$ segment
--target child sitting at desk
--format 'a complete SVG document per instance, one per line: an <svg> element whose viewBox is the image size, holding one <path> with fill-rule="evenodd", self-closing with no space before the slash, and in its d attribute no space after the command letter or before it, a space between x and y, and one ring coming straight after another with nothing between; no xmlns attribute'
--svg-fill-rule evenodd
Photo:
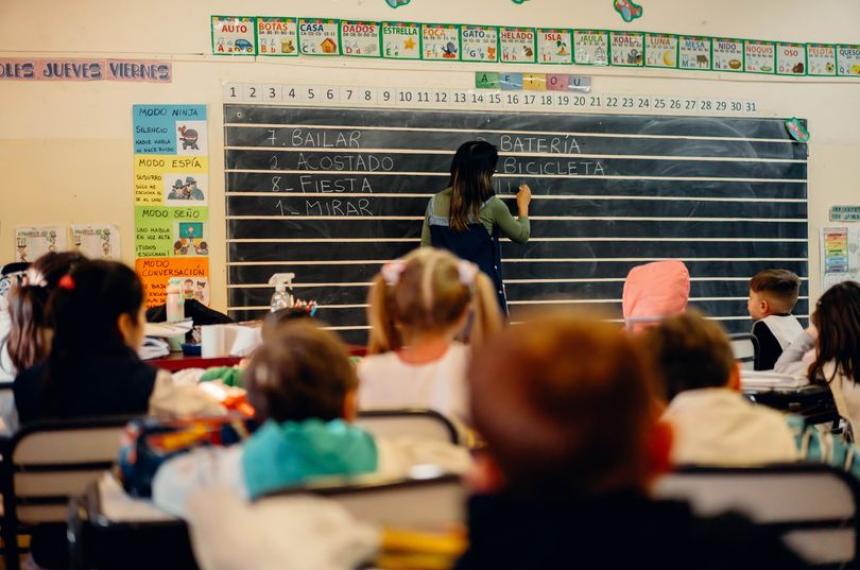
<svg viewBox="0 0 860 570"><path fill-rule="evenodd" d="M805 427L803 417L785 415L775 410L751 403L740 392L740 368L734 358L729 338L718 324L693 311L667 319L645 332L639 339L654 362L658 375L662 380L663 395L669 403L663 417L672 425L675 436L672 458L677 465L747 466L799 461L824 462L846 470L860 478L860 451L828 433Z"/></svg>
<svg viewBox="0 0 860 570"><path fill-rule="evenodd" d="M45 419L131 414L183 414L218 413L222 411L215 401L192 385L177 386L169 373L155 369L140 360L136 352L142 342L145 319L144 293L141 281L132 269L117 261L80 261L61 279L48 304L47 314L52 330L51 350L47 360L19 373L14 383L15 401L21 423Z"/></svg>
<svg viewBox="0 0 860 570"><path fill-rule="evenodd" d="M319 328L307 319L283 322L267 334L263 345L254 355L244 372L243 385L262 425L244 444L226 448L203 448L169 461L160 468L153 483L153 501L166 512L183 516L188 495L194 490L209 487L228 487L244 498L257 498L265 494L325 476L349 476L372 473L404 475L414 464L430 463L455 472L465 471L470 462L466 449L447 444L402 439L381 440L349 422L356 417L356 375L344 346L333 333Z"/></svg>
<svg viewBox="0 0 860 570"><path fill-rule="evenodd" d="M771 370L785 348L803 332L802 326L797 318L791 314L799 296L800 280L796 274L788 270L772 269L759 272L749 281L749 290L748 311L754 322L752 334L756 341L755 362L755 370Z"/></svg>
<svg viewBox="0 0 860 570"><path fill-rule="evenodd" d="M473 264L459 259L446 251L425 247L414 251L404 258L386 264L374 280L369 296L369 320L371 327L368 356L359 363L358 372L360 380L359 402L362 409L385 408L427 407L461 421L467 420L465 377L469 348L456 340L472 317L470 335L472 344L478 343L500 328L503 323L491 280Z"/></svg>
<svg viewBox="0 0 860 570"><path fill-rule="evenodd" d="M588 568L660 568L664 570L698 568L791 568L806 567L772 534L733 514L699 519L685 503L651 498L650 489L655 478L670 466L671 429L658 421L649 366L630 337L608 322L561 315L534 320L519 327L508 328L477 350L469 371L473 424L487 442L486 454L478 459L471 483L481 494L469 499L469 548L456 570Z"/></svg>
<svg viewBox="0 0 860 570"><path fill-rule="evenodd" d="M860 282L846 281L832 286L819 299L811 318L812 326L794 340L778 360L775 368L777 372L804 375L813 383L827 383L831 389L839 414L849 422L855 438L860 427L860 352ZM811 351L813 364L808 365L803 357Z"/></svg>

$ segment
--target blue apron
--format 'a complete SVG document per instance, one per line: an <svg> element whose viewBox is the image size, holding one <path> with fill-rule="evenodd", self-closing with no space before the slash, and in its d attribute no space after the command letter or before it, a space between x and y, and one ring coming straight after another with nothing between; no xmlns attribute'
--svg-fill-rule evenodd
<svg viewBox="0 0 860 570"><path fill-rule="evenodd" d="M499 305L504 314L508 314L501 268L501 253L498 227L494 226L492 236L488 233L486 228L481 222L469 223L465 231L454 231L449 226L448 217L434 215L435 195L428 205L427 215L432 247L448 250L462 259L475 263L494 283Z"/></svg>

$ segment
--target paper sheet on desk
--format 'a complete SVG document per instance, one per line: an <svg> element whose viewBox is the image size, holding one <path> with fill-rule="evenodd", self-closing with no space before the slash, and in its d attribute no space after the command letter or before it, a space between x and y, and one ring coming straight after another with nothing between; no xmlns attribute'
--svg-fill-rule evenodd
<svg viewBox="0 0 860 570"><path fill-rule="evenodd" d="M144 334L147 337L168 338L186 334L193 328L193 323L191 319L174 323L145 323Z"/></svg>
<svg viewBox="0 0 860 570"><path fill-rule="evenodd" d="M201 341L202 357L211 358L227 356L244 357L249 355L262 343L261 328L230 324L228 325L217 325L205 326L201 328Z"/></svg>
<svg viewBox="0 0 860 570"><path fill-rule="evenodd" d="M772 371L762 371L742 370L741 377L741 385L743 390L747 391L777 389L796 389L805 386L809 383L805 377L776 373Z"/></svg>
<svg viewBox="0 0 860 570"><path fill-rule="evenodd" d="M150 360L164 357L170 354L170 350L169 343L161 338L147 337L142 345L138 350L138 355L141 360Z"/></svg>

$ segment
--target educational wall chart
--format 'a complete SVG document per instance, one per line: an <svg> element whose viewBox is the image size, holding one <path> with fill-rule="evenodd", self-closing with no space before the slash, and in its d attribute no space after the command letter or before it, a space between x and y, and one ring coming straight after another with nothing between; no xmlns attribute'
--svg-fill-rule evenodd
<svg viewBox="0 0 860 570"><path fill-rule="evenodd" d="M172 81L172 65L170 61L126 59L44 58L1 58L0 63L0 80L45 81L129 81L167 83Z"/></svg>
<svg viewBox="0 0 860 570"><path fill-rule="evenodd" d="M368 57L398 60L450 61L500 63L535 63L545 65L589 65L623 67L639 67L768 75L860 77L860 45L827 44L679 35L667 33L623 30L588 30L553 27L538 28L467 24L345 20L301 17L210 16L213 55L281 56L286 55Z"/></svg>
<svg viewBox="0 0 860 570"><path fill-rule="evenodd" d="M822 228L820 237L821 253L822 289L826 291L830 287L838 283L850 280L860 281L860 228L856 227L838 226Z"/></svg>
<svg viewBox="0 0 860 570"><path fill-rule="evenodd" d="M208 280L209 270L208 200L209 196L207 111L205 105L133 105L134 146L135 255L137 268L147 291L147 302L150 306L164 303L166 286L169 279L177 277Z"/></svg>
<svg viewBox="0 0 860 570"><path fill-rule="evenodd" d="M49 252L60 252L68 249L68 242L67 227L60 225L41 225L39 226L20 226L15 229L16 251L16 261L32 262L41 256Z"/></svg>
<svg viewBox="0 0 860 570"><path fill-rule="evenodd" d="M91 259L105 258L114 259L119 259L121 255L121 248L119 227L113 224L88 224L84 225L72 224L71 231L72 247Z"/></svg>

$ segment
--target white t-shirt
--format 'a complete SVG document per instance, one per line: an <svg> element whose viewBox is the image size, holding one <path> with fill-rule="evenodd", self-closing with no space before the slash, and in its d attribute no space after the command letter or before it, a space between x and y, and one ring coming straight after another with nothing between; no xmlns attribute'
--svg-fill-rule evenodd
<svg viewBox="0 0 860 570"><path fill-rule="evenodd" d="M745 466L797 461L799 457L793 434L788 426L784 415L774 410L752 404L739 393L727 388L707 388L682 392L674 398L662 416L672 425L675 437L672 452L672 459L675 464L730 466Z"/></svg>
<svg viewBox="0 0 860 570"><path fill-rule="evenodd" d="M469 347L454 341L440 359L426 364L411 364L403 362L395 351L367 357L361 361L357 370L360 381L359 394L359 405L361 409L372 409L426 407L468 424L468 412L466 382L466 372L469 356Z"/></svg>

